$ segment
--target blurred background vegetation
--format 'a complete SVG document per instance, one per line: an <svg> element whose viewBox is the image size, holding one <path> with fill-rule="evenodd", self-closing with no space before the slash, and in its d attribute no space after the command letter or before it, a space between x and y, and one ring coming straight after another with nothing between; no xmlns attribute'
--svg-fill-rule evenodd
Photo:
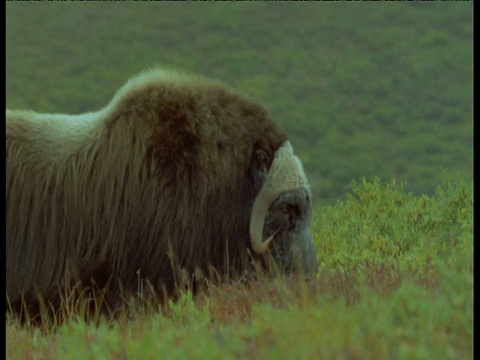
<svg viewBox="0 0 480 360"><path fill-rule="evenodd" d="M162 66L199 74L221 80L259 100L287 133L303 162L316 196L316 204L327 204L343 198L352 180L377 177L406 182L405 190L418 194L432 195L446 172L473 184L473 2L437 3L269 3L265 2L225 3L16 3L6 2L6 104L8 108L28 108L40 112L78 113L96 110L106 105L115 92L128 78L148 68Z"/></svg>

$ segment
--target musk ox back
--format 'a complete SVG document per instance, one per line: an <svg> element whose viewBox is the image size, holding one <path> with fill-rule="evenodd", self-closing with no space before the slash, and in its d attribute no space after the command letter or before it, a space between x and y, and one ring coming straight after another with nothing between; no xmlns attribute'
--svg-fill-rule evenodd
<svg viewBox="0 0 480 360"><path fill-rule="evenodd" d="M262 107L222 84L202 78L160 70L153 70L141 74L125 84L103 110L80 115L40 114L29 111L6 110L6 292L11 302L32 291L44 294L53 287L62 287L87 275L96 281L107 277L117 290L136 292L140 277L159 291L171 292L178 283L179 270L188 276L199 273L231 276L242 273L254 257L268 266L267 256L285 272L298 269L316 272L317 264L310 228L311 214L311 193L301 165L285 135Z"/></svg>

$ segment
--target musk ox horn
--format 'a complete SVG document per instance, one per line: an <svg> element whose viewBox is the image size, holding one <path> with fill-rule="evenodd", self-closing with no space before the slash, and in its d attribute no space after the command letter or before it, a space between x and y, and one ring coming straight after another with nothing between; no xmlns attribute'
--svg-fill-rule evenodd
<svg viewBox="0 0 480 360"><path fill-rule="evenodd" d="M300 160L294 155L292 146L288 140L276 151L272 164L262 187L253 204L250 221L250 238L252 247L255 252L259 254L264 254L268 249L270 243L276 234L271 235L266 241L263 241L263 229L268 210L272 203L283 193L304 187L309 187Z"/></svg>

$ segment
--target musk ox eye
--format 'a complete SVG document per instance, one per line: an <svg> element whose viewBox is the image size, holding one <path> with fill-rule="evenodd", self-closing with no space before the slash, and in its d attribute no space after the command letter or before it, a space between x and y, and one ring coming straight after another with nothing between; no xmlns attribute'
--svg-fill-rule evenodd
<svg viewBox="0 0 480 360"><path fill-rule="evenodd" d="M266 153L263 149L260 149L256 150L256 155L258 160L262 165L266 166L268 163L268 157Z"/></svg>
<svg viewBox="0 0 480 360"><path fill-rule="evenodd" d="M269 158L266 152L262 149L258 149L254 151L251 162L251 167L250 172L254 181L254 189L260 189L264 183L267 177L268 172Z"/></svg>

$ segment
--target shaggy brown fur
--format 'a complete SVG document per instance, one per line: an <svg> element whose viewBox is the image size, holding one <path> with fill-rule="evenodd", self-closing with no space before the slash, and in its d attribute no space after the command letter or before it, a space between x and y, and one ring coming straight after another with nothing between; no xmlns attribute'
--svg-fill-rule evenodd
<svg viewBox="0 0 480 360"><path fill-rule="evenodd" d="M98 112L74 116L33 113L29 111L6 111L6 241L7 255L6 272L7 296L14 301L35 288L41 293L54 286L72 282L68 268L74 263L80 271L91 264L101 264L108 260L109 276L126 290L133 292L137 290L139 276L156 287L169 291L175 288L177 268L184 268L189 275L200 269L206 275L213 269L220 274L240 273L248 258L249 238L249 217L252 203L260 188L251 177L252 158L257 150L263 150L271 163L274 153L286 139L285 134L275 125L262 107L223 85L206 79L154 69L134 78L119 90L107 107Z"/></svg>

